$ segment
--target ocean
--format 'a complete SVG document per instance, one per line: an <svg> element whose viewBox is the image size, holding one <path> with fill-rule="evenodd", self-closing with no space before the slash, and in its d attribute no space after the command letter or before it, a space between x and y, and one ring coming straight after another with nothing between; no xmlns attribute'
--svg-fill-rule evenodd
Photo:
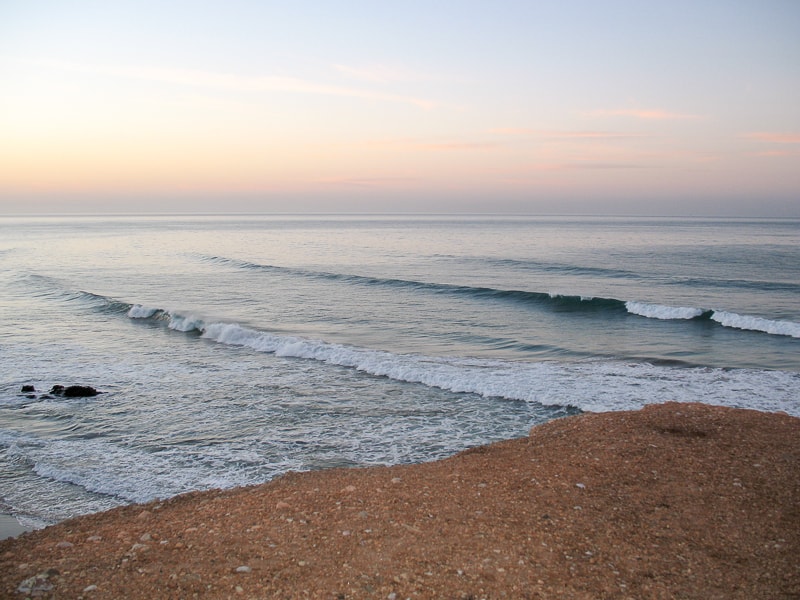
<svg viewBox="0 0 800 600"><path fill-rule="evenodd" d="M191 491L262 483L290 470L411 463L442 458L472 446L525 435L534 424L584 411L619 411L667 401L691 401L800 415L800 220L680 219L483 216L178 215L0 217L0 509L35 527L74 516ZM53 385L91 385L103 393L92 397L68 398L47 393Z"/></svg>

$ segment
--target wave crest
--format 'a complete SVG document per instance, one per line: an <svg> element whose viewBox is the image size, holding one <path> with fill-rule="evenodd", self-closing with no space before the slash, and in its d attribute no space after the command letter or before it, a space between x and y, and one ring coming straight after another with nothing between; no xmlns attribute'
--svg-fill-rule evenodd
<svg viewBox="0 0 800 600"><path fill-rule="evenodd" d="M688 307L676 307L632 301L629 301L624 304L629 313L649 318L664 320L684 320L693 319L701 316L707 312L700 308Z"/></svg>
<svg viewBox="0 0 800 600"><path fill-rule="evenodd" d="M749 316L723 311L714 311L711 319L723 326L739 329L757 331L775 335L790 336L794 338L800 338L800 323L788 321L772 320L759 317Z"/></svg>

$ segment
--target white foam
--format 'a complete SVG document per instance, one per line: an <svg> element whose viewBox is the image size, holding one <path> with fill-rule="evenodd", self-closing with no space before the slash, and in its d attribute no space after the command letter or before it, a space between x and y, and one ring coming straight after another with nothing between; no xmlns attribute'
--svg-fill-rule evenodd
<svg viewBox="0 0 800 600"><path fill-rule="evenodd" d="M692 319L702 315L704 311L702 309L691 307L676 307L632 301L628 301L625 305L628 312L634 314L645 317L664 320L681 319Z"/></svg>
<svg viewBox="0 0 800 600"><path fill-rule="evenodd" d="M168 326L171 329L183 332L198 331L203 331L205 328L205 324L204 320L193 315L186 316L176 315L171 315Z"/></svg>
<svg viewBox="0 0 800 600"><path fill-rule="evenodd" d="M775 320L771 320L759 317L749 316L723 311L714 311L711 319L719 323L723 326L745 330L759 331L775 335L790 336L796 338L800 338L800 323L788 321Z"/></svg>
<svg viewBox="0 0 800 600"><path fill-rule="evenodd" d="M134 319L146 319L152 317L159 310L156 308L148 307L138 304L134 304L130 309L127 314L128 317Z"/></svg>
<svg viewBox="0 0 800 600"><path fill-rule="evenodd" d="M699 401L726 406L751 408L767 411L783 411L800 416L800 410L795 391L800 382L800 375L782 371L732 370L701 368L679 368L637 363L623 363L608 361L591 361L576 363L537 362L435 357L399 354L255 331L235 324L217 324L208 325L202 336L222 343L243 346L284 357L309 359L352 368L374 375L451 391L552 405L571 406L597 412L636 409L649 403L673 400L691 402Z"/></svg>

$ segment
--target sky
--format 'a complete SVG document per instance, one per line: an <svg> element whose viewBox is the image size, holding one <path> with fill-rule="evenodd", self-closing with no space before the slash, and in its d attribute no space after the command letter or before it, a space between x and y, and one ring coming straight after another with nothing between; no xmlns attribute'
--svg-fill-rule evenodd
<svg viewBox="0 0 800 600"><path fill-rule="evenodd" d="M180 1L0 0L0 214L88 212L403 212L800 217L800 3L796 0L703 0L415 1Z"/></svg>

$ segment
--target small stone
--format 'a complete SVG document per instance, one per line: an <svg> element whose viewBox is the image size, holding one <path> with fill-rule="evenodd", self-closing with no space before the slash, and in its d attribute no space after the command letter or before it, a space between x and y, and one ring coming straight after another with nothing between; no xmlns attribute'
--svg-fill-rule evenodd
<svg viewBox="0 0 800 600"><path fill-rule="evenodd" d="M65 549L71 548L75 545L74 544L68 541L62 541L56 544L56 548Z"/></svg>
<svg viewBox="0 0 800 600"><path fill-rule="evenodd" d="M92 535L87 538L87 541L92 542L98 542L102 541L102 537L98 535Z"/></svg>
<svg viewBox="0 0 800 600"><path fill-rule="evenodd" d="M290 504L284 501L280 501L276 503L276 510L282 510L290 508L291 506Z"/></svg>
<svg viewBox="0 0 800 600"><path fill-rule="evenodd" d="M240 586L238 584L235 588L235 592L238 594L242 594L244 593L244 589Z"/></svg>
<svg viewBox="0 0 800 600"><path fill-rule="evenodd" d="M249 573L252 571L251 567L244 565L237 567L234 572L241 573Z"/></svg>
<svg viewBox="0 0 800 600"><path fill-rule="evenodd" d="M35 596L41 596L53 589L53 584L49 582L50 578L60 573L55 569L48 569L48 570L26 579L18 586L17 593L28 594Z"/></svg>
<svg viewBox="0 0 800 600"><path fill-rule="evenodd" d="M83 589L83 593L87 593L95 591L98 589L97 585L96 585L93 584L88 586Z"/></svg>
<svg viewBox="0 0 800 600"><path fill-rule="evenodd" d="M576 487L580 488L581 489L585 489L585 487L586 487L584 483L576 483Z"/></svg>
<svg viewBox="0 0 800 600"><path fill-rule="evenodd" d="M142 520L149 518L151 514L148 510L144 510L137 515L137 519Z"/></svg>
<svg viewBox="0 0 800 600"><path fill-rule="evenodd" d="M354 492L356 491L356 487L352 485L349 485L344 488L344 491L349 493Z"/></svg>
<svg viewBox="0 0 800 600"><path fill-rule="evenodd" d="M391 483L396 484L398 484L402 482L402 479L398 477L394 477L393 479L392 477Z"/></svg>
<svg viewBox="0 0 800 600"><path fill-rule="evenodd" d="M152 540L152 537L150 533L144 533L139 538L141 542L147 542Z"/></svg>

